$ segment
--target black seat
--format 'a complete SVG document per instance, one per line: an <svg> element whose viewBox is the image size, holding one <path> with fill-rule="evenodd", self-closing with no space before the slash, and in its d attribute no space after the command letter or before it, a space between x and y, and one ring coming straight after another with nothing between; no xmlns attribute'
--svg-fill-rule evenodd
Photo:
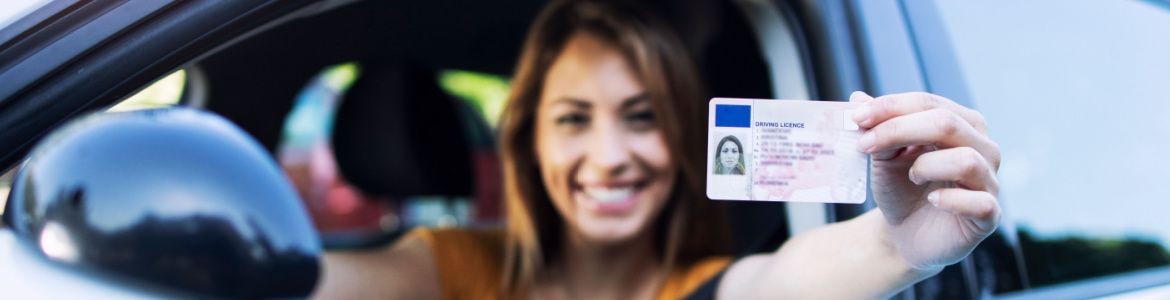
<svg viewBox="0 0 1170 300"><path fill-rule="evenodd" d="M346 94L338 109L332 137L332 143L339 170L343 177L365 193L397 199L410 196L470 196L473 190L471 152L454 100L439 88L435 71L413 64L405 63L377 62L365 65L360 77Z"/></svg>
<svg viewBox="0 0 1170 300"><path fill-rule="evenodd" d="M649 0L665 12L686 43L692 47L709 95L715 97L758 98L773 98L770 73L762 52L762 48L746 18L732 1L692 1L682 5L673 1ZM777 202L729 201L724 202L731 231L731 248L736 256L741 256L776 250L789 236L785 204Z"/></svg>

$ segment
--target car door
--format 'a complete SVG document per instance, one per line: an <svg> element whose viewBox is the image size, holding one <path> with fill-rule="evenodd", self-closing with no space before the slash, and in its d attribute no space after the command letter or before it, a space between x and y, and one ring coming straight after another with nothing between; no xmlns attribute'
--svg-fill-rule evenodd
<svg viewBox="0 0 1170 300"><path fill-rule="evenodd" d="M8 173L41 137L69 119L91 111L106 108L209 51L261 26L303 7L311 1L96 1L58 0L32 4L28 9L0 22L0 96L0 157L0 169ZM48 264L34 246L26 245L7 228L0 228L0 284L6 295L19 298L67 297L146 298L169 294L149 294L153 289L147 285L126 289L103 278L95 278L59 265ZM0 196L7 198L7 177L0 177Z"/></svg>

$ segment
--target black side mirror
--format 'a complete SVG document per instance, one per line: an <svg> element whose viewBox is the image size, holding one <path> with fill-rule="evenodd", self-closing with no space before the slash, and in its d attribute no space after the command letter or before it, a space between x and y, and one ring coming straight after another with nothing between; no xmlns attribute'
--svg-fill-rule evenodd
<svg viewBox="0 0 1170 300"><path fill-rule="evenodd" d="M115 278L130 285L196 296L243 298L305 297L314 289L320 269L321 243L296 192L272 159L256 141L228 121L216 115L192 109L178 108L120 113L98 113L71 122L40 141L16 175L3 219L23 241L38 250L49 260L92 277Z"/></svg>

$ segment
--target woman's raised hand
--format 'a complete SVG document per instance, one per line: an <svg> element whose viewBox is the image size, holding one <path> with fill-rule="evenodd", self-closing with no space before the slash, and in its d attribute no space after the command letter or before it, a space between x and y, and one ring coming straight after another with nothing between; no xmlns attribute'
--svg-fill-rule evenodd
<svg viewBox="0 0 1170 300"><path fill-rule="evenodd" d="M885 218L888 236L898 252L914 268L924 270L940 269L963 259L985 238L994 232L1001 214L997 199L998 183L995 174L1000 162L999 146L987 136L987 124L981 114L943 97L927 93L892 94L875 98L861 92L854 92L849 101L862 102L853 117L860 127L865 130L859 143L859 150L871 154L872 162L871 185L877 205Z"/></svg>

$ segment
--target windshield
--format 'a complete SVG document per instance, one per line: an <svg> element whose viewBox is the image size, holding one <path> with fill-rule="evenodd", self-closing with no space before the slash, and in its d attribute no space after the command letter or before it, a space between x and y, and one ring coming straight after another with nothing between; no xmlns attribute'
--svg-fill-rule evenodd
<svg viewBox="0 0 1170 300"><path fill-rule="evenodd" d="M0 29L5 28L20 18L43 6L49 2L49 0L7 0L3 1L0 1Z"/></svg>

